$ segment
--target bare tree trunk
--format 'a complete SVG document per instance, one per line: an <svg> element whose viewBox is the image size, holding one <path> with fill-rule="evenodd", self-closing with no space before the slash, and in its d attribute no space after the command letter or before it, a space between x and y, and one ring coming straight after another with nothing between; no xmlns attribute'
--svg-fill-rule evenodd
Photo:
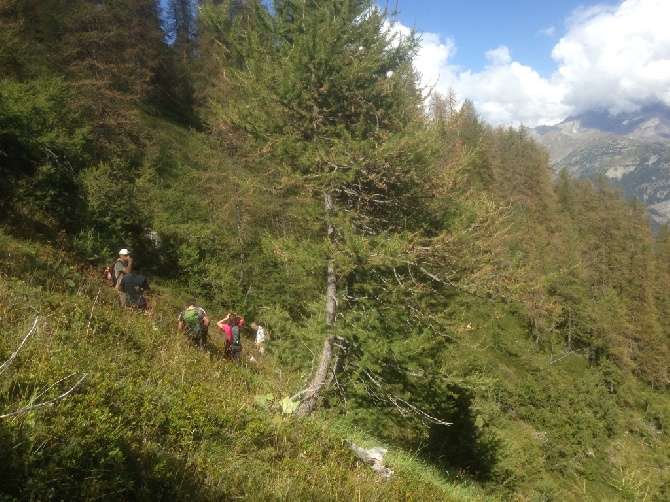
<svg viewBox="0 0 670 502"><path fill-rule="evenodd" d="M333 260L328 261L326 297L326 331L330 332L335 325L337 312L337 304L336 291L337 289L335 268Z"/></svg>
<svg viewBox="0 0 670 502"><path fill-rule="evenodd" d="M328 263L327 274L326 303L326 331L330 332L335 325L337 312L337 277L336 277L334 260L331 258ZM334 210L334 204L331 192L324 193L324 203L327 222L327 236L331 244L334 240L334 235L335 231L332 219L332 214Z"/></svg>
<svg viewBox="0 0 670 502"><path fill-rule="evenodd" d="M297 416L306 416L312 412L324 386L329 385L334 377L335 367L329 379L328 373L333 357L333 345L336 338L332 335L327 337L322 349L321 360L311 383L309 387L297 395L306 394L296 412ZM336 322L337 312L337 279L334 260L332 256L327 265L326 310L326 332L330 333ZM327 238L331 244L334 240L335 229L332 220L332 216L334 209L334 201L331 193L327 191L324 195L324 206L327 224ZM340 366L339 356L336 360L336 366Z"/></svg>
<svg viewBox="0 0 670 502"><path fill-rule="evenodd" d="M296 411L296 416L305 416L311 413L315 407L317 402L324 387L329 386L335 377L343 368L342 360L347 350L349 343L345 338L330 335L325 341L322 350L321 359L310 386L305 389L291 398L293 400L302 395L305 395ZM334 346L338 346L340 350L334 358Z"/></svg>
<svg viewBox="0 0 670 502"><path fill-rule="evenodd" d="M328 337L323 346L320 364L309 387L304 391L306 394L296 411L296 416L305 416L311 413L315 406L326 380L332 357L332 337Z"/></svg>

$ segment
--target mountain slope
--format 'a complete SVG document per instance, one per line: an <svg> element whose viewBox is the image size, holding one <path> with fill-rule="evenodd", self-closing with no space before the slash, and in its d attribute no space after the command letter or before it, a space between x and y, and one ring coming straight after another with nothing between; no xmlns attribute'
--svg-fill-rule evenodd
<svg viewBox="0 0 670 502"><path fill-rule="evenodd" d="M338 431L325 419L300 420L283 413L279 400L299 385L297 376L283 370L271 353L257 364L246 360L240 367L224 359L219 349L223 342L211 329L212 342L204 355L175 333L175 314L181 307L181 293L152 276L151 308L147 313L120 311L116 294L97 274L74 272L64 253L43 244L18 241L0 231L0 318L3 322L3 335L0 339L0 458L4 459L0 477L0 500L250 500L445 500L456 501L487 500L479 488L466 481L447 482L443 473L423 465L392 445L385 460L396 472L387 482L356 457L346 441L369 447L381 444L357 430ZM251 351L250 333L246 333L245 350Z"/></svg>
<svg viewBox="0 0 670 502"><path fill-rule="evenodd" d="M670 108L662 106L647 108L637 113L618 115L614 117L602 112L594 112L568 118L556 126L541 126L531 130L532 136L548 149L552 167L556 172L564 168L573 175L580 178L593 178L604 175L623 191L625 197L629 199L636 196L646 205L657 224L670 222Z"/></svg>

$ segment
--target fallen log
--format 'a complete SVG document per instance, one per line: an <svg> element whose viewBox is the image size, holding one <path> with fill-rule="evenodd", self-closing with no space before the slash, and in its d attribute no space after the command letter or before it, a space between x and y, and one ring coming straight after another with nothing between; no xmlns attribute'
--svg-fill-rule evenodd
<svg viewBox="0 0 670 502"><path fill-rule="evenodd" d="M388 452L385 448L379 447L374 447L369 449L365 449L353 443L348 442L349 446L359 459L371 467L373 471L377 472L378 474L386 479L390 479L393 474L393 470L386 466L382 457Z"/></svg>

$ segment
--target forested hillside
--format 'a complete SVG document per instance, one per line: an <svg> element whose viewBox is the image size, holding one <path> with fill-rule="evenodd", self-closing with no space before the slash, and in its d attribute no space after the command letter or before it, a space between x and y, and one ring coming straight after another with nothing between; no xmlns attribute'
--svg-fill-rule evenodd
<svg viewBox="0 0 670 502"><path fill-rule="evenodd" d="M0 168L5 190L0 202L0 429L0 500L11 500L667 500L670 496L670 450L664 424L670 423L670 288L670 228L653 231L646 209L636 200L629 203L605 180L579 181L564 170L554 182L547 152L522 128L495 128L482 121L472 103L422 90L412 64L420 34L395 32L392 13L364 0L275 0L269 9L261 0L0 0ZM151 282L149 312L124 310L100 273L121 248L129 248ZM213 323L231 310L267 329L266 356L255 353L251 329L245 327L244 364L237 366L221 356L222 337ZM193 296L213 320L207 354L199 353L177 333L177 314ZM394 474L383 478L358 459L350 444L388 449L384 460Z"/></svg>

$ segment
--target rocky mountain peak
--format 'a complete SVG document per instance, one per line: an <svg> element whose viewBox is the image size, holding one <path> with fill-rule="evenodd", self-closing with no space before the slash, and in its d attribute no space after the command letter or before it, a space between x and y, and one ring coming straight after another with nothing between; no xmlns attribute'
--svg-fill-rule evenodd
<svg viewBox="0 0 670 502"><path fill-rule="evenodd" d="M636 196L647 205L650 213L656 222L670 222L670 107L660 104L647 106L635 112L612 115L605 111L592 111L569 117L562 122L552 126L542 126L529 130L534 138L548 149L552 166L556 172L566 167L571 174L580 178L591 178L604 173L617 186L621 188L627 198Z"/></svg>

